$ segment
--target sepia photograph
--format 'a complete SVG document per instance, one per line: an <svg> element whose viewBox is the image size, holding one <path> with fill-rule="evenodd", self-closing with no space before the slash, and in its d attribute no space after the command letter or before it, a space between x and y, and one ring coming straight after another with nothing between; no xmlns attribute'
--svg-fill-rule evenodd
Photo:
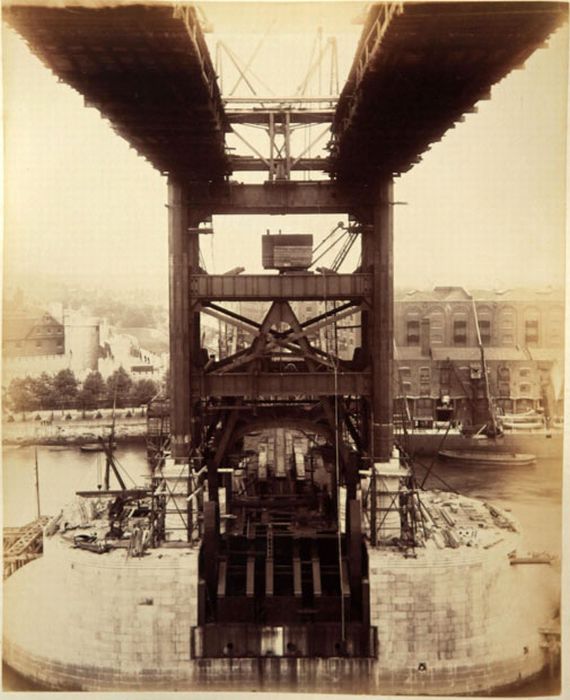
<svg viewBox="0 0 570 700"><path fill-rule="evenodd" d="M567 697L568 616L564 474L567 138L569 35L567 2L512 0L365 2L358 0L2 0L3 195L2 286L2 692L258 693L276 695Z"/></svg>

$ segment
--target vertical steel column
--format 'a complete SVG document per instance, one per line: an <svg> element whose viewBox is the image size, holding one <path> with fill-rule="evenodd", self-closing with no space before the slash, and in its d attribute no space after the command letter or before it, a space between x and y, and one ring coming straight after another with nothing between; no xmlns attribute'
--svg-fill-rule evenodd
<svg viewBox="0 0 570 700"><path fill-rule="evenodd" d="M192 405L191 396L191 375L193 343L195 337L194 320L195 314L190 313L189 271L198 266L199 252L197 235L191 237L188 233L188 213L183 190L180 184L171 179L168 184L169 234L169 293L170 315L170 398L172 449L172 454L175 460L180 462L188 460L191 438Z"/></svg>
<svg viewBox="0 0 570 700"><path fill-rule="evenodd" d="M373 226L372 239L368 241L369 252L372 256L373 264L373 315L370 341L371 347L373 385L372 408L372 458L374 462L387 462L390 458L393 447L393 397L392 376L393 354L393 215L392 211L393 191L393 184L391 180L384 180L377 186L376 201L373 208Z"/></svg>
<svg viewBox="0 0 570 700"><path fill-rule="evenodd" d="M275 115L272 111L269 114L269 161L270 165L269 172L269 180L272 181L275 179L275 161L274 163L275 155Z"/></svg>

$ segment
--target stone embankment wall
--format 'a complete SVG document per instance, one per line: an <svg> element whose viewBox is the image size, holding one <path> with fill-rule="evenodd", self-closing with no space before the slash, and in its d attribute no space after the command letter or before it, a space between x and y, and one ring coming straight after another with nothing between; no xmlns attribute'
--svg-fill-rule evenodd
<svg viewBox="0 0 570 700"><path fill-rule="evenodd" d="M170 681L188 667L190 627L197 624L198 549L155 550L148 557L127 559L125 549L101 555L71 548L57 536L44 541L44 556L19 570L4 583L4 659L15 670L38 682L63 689L109 690L142 687L149 683L158 683L162 676Z"/></svg>
<svg viewBox="0 0 570 700"><path fill-rule="evenodd" d="M191 660L190 653L190 630L197 622L198 549L157 549L143 559L127 559L125 549L101 555L71 549L57 537L47 540L44 557L22 568L4 583L4 658L9 665L27 677L54 688L72 690L129 690L248 689L395 694L446 694L475 693L516 683L538 673L545 662L538 628L547 622L555 603L557 572L546 566L509 566L506 543L489 549L428 550L413 560L382 550L370 551L371 615L378 632L379 659L319 659L287 658Z"/></svg>
<svg viewBox="0 0 570 700"><path fill-rule="evenodd" d="M109 413L103 413L101 418L97 419L92 417L83 419L80 411L72 411L58 412L53 416L54 412L45 411L26 414L27 420L22 420L20 415L12 422L2 421L2 443L10 445L29 445L36 444L54 445L77 444L96 442L99 436L108 438L111 428L112 419ZM125 442L143 439L147 433L147 417L141 414L141 409L130 409L131 416L127 417L127 409L122 409L115 422L115 437L118 442ZM34 419L38 414L42 420ZM66 419L67 415L71 415L71 419Z"/></svg>
<svg viewBox="0 0 570 700"><path fill-rule="evenodd" d="M553 617L559 600L559 572L547 565L509 565L508 554L513 544L510 539L487 550L463 547L453 550L419 550L417 559L405 559L400 555L376 550L369 553L371 604L371 624L378 628L379 658L375 671L384 692L414 694L464 694L507 686L533 676L543 668L545 661L539 629Z"/></svg>

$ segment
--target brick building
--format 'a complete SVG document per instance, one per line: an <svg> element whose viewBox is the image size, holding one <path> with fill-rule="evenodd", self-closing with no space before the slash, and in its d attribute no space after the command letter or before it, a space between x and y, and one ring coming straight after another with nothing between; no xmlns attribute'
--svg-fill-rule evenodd
<svg viewBox="0 0 570 700"><path fill-rule="evenodd" d="M484 381L477 335L477 320L487 365L490 390L497 406L506 412L522 412L543 407L554 415L561 415L561 384L563 369L564 337L564 298L561 290L537 290L473 291L474 305L471 296L463 287L437 287L432 291L410 291L397 294L395 305L395 397L407 397L411 414L414 418L427 421L444 417L446 403L452 407L454 417L466 423L485 421Z"/></svg>

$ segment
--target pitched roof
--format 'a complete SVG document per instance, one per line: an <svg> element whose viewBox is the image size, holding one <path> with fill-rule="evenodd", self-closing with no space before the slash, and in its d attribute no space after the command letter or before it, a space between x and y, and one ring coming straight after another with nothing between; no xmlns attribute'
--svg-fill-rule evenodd
<svg viewBox="0 0 570 700"><path fill-rule="evenodd" d="M45 312L35 313L9 314L3 316L3 340L8 341L19 341L28 338L35 327L47 325L51 326L55 325L62 326L51 314Z"/></svg>

